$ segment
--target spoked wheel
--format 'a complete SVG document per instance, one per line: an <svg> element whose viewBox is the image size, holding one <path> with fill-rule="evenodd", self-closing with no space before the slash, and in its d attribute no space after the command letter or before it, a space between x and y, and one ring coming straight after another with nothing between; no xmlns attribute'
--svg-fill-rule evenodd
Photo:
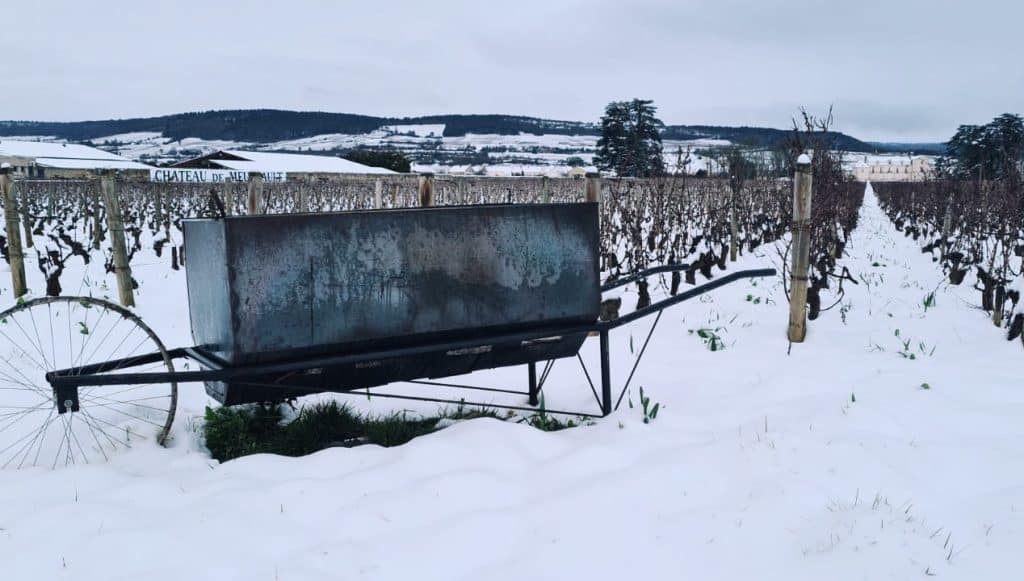
<svg viewBox="0 0 1024 581"><path fill-rule="evenodd" d="M177 401L176 383L135 385L83 386L78 388L77 409L73 409L67 396L61 403L45 377L46 373L114 361L121 361L102 370L103 374L159 372L174 372L172 362L162 342L139 318L124 308L105 300L82 297L47 297L28 301L0 313L0 469L102 462L119 451L144 442L164 444L172 423ZM155 353L161 355L156 363L133 366L133 358Z"/></svg>

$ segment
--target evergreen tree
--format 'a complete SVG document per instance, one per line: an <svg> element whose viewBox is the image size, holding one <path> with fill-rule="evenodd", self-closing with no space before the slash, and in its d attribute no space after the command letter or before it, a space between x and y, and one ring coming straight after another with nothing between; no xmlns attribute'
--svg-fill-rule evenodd
<svg viewBox="0 0 1024 581"><path fill-rule="evenodd" d="M598 142L598 151L594 159L595 165L601 170L614 171L617 175L627 177L648 177L664 175L664 164L660 131L665 126L656 116L656 108L651 100L634 99L630 101L621 101L609 103L601 120L601 136Z"/></svg>
<svg viewBox="0 0 1024 581"><path fill-rule="evenodd" d="M411 170L411 162L404 154L398 151L363 149L355 149L349 151L342 155L344 159L372 167L379 167L389 169L396 172L403 173L409 173Z"/></svg>
<svg viewBox="0 0 1024 581"><path fill-rule="evenodd" d="M1024 160L1024 120L1021 116L1012 114L1002 114L987 125L961 125L947 144L946 154L939 160L938 167L941 173L960 179L1020 179L1021 165Z"/></svg>
<svg viewBox="0 0 1024 581"><path fill-rule="evenodd" d="M594 158L594 163L599 169L615 171L621 175L627 165L626 158L628 154L628 140L626 134L626 126L628 118L628 111L626 102L611 102L606 106L605 113L601 120L601 136L597 143L598 151Z"/></svg>

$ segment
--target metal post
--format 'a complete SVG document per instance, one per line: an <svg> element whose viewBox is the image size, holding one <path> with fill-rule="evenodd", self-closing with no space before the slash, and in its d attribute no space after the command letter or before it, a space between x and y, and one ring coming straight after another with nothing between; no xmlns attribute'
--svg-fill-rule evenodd
<svg viewBox="0 0 1024 581"><path fill-rule="evenodd" d="M603 329L600 333L601 380L602 398L602 415L607 417L612 411L612 403L609 348L609 332Z"/></svg>
<svg viewBox="0 0 1024 581"><path fill-rule="evenodd" d="M529 389L529 405L534 406L538 405L539 401L539 393L537 380L536 363L531 361L528 365Z"/></svg>
<svg viewBox="0 0 1024 581"><path fill-rule="evenodd" d="M806 310L809 262L810 230L812 187L812 178L811 159L804 153L798 160L794 182L793 207L793 223L790 311L788 337L791 342L799 343L804 341L806 333Z"/></svg>
<svg viewBox="0 0 1024 581"><path fill-rule="evenodd" d="M11 191L12 185L10 179L11 168L9 163L4 163L0 168L0 191L2 191L9 259L11 270L13 292L15 297L19 297L27 293L27 285L24 264L24 256L21 241L20 225L14 195Z"/></svg>
<svg viewBox="0 0 1024 581"><path fill-rule="evenodd" d="M383 209L383 182L381 178L377 178L375 181L374 192L374 209Z"/></svg>

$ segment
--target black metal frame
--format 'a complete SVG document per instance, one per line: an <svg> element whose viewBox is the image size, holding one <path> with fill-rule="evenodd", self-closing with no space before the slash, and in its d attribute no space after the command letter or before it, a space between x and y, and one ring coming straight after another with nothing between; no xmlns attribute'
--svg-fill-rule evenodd
<svg viewBox="0 0 1024 581"><path fill-rule="evenodd" d="M595 417L605 417L620 405L665 309L741 279L774 276L775 269L753 269L735 272L664 299L612 320L552 329L548 328L401 348L380 350L364 353L317 356L292 361L231 366L198 346L173 349L167 352L171 359L190 359L205 369L196 371L103 374L105 371L135 367L163 360L163 353L154 353L50 372L45 377L54 390L59 402L70 401L77 402L77 388L83 386L100 386L240 380L362 362L470 348L489 343L527 341L581 333L598 334L600 343L601 391L599 396L589 372L580 355L576 354L600 409L600 414L545 409L545 413ZM613 407L610 363L610 331L651 315L657 315ZM529 407L373 392L373 396L526 411L534 411L539 403L543 387L555 360L548 360L538 379L536 361L528 363L528 392L418 380L409 383L523 395L528 397ZM601 286L602 293L657 274L687 270L689 265L681 264L652 268ZM334 391L330 393L368 395L371 387L356 390ZM281 384L273 386L293 390L304 388ZM323 393L322 388L310 392Z"/></svg>

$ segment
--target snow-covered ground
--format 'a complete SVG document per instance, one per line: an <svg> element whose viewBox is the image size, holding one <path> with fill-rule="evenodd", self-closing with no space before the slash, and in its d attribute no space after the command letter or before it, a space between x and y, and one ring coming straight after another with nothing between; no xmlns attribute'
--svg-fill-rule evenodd
<svg viewBox="0 0 1024 581"><path fill-rule="evenodd" d="M0 472L0 559L3 579L293 580L308 579L917 579L1010 579L1019 577L1017 556L1024 543L1024 354L972 307L972 290L944 285L942 273L912 242L897 233L869 191L844 264L862 283L848 286L845 301L811 324L806 343L789 346L785 339L787 307L779 279L738 283L666 312L633 383L662 406L657 419L644 425L639 409L624 404L615 414L586 427L553 433L489 419L462 422L398 448L331 449L303 458L253 456L219 465L204 452L195 430L207 400L200 385L183 385L172 447L140 446L101 465ZM189 344L183 273L139 265L139 313L169 345ZM594 405L574 360L558 363L545 389L550 408ZM640 344L648 328L642 321L613 336L613 371L620 383L630 368L630 343ZM473 380L524 384L525 369L491 371ZM778 263L773 248L742 257L740 267ZM712 352L692 330L712 329L726 348ZM362 408L392 409L399 404L358 397L344 400ZM589 340L583 354L593 370L597 346ZM925 297L934 290L935 306L925 307Z"/></svg>

